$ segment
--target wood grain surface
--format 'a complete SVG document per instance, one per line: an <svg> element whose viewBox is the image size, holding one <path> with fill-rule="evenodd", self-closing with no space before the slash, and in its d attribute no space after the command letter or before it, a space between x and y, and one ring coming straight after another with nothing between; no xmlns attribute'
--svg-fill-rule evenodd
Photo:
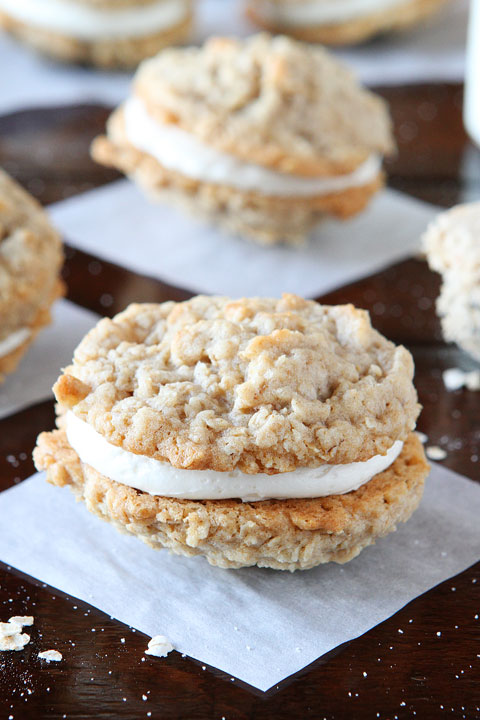
<svg viewBox="0 0 480 720"><path fill-rule="evenodd" d="M0 564L0 619L31 613L37 618L32 641L23 652L0 654L0 720L115 718L129 720L140 718L224 720L315 718L333 720L480 718L480 568L479 564L413 601L396 615L353 642L347 643L264 695L174 652L161 661L143 656L147 638L93 608ZM439 281L422 260L412 259L321 298L329 303L350 302L370 310L374 325L395 342L402 342L413 352L416 363L416 382L424 409L418 427L448 452L445 465L480 482L480 394L466 391L447 393L442 384L441 370L468 362L456 348L443 344L433 309ZM461 122L462 91L458 85L436 85L381 90L391 104L399 147L398 156L388 164L391 186L446 207L462 199L480 198L480 154L467 141ZM93 164L88 157L89 140L102 129L108 109L84 106L23 112L0 118L0 164L46 204L113 180L117 175ZM107 315L101 299L107 292L114 299L107 314L115 314L129 302L187 298L190 293L135 274L68 247L65 273L71 301ZM53 402L47 401L0 421L0 491L32 474L31 452L37 433L54 425ZM37 659L39 634L64 652L64 662L47 666Z"/></svg>

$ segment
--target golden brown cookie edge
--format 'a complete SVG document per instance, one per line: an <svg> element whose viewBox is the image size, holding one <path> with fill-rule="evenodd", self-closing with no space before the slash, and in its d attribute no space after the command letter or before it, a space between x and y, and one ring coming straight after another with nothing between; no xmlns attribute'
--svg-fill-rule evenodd
<svg viewBox="0 0 480 720"><path fill-rule="evenodd" d="M249 503L234 500L212 501L190 501L151 496L114 482L82 463L69 445L63 429L39 435L34 457L38 470L47 470L47 480L56 486L69 485L77 497L83 500L90 511L113 524L118 530L135 535L154 548L166 547L173 553L185 555L204 555L211 564L233 568L255 565L285 570L308 569L325 562L346 562L358 555L361 550L395 529L398 522L405 522L415 510L422 497L424 481L429 469L421 443L415 433L409 436L399 457L389 468L353 493L314 499L278 500Z"/></svg>

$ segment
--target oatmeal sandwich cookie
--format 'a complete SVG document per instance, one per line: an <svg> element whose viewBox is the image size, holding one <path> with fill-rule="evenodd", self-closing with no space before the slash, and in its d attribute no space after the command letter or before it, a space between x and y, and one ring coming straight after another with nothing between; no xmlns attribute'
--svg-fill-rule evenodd
<svg viewBox="0 0 480 720"><path fill-rule="evenodd" d="M480 362L480 202L476 202L457 206L440 214L430 225L423 237L423 246L430 268L442 275L442 285L437 304L437 312L441 319L443 334L447 341L456 343L474 358Z"/></svg>
<svg viewBox="0 0 480 720"><path fill-rule="evenodd" d="M59 406L58 430L40 434L34 454L37 469L47 471L47 480L59 486L68 485L92 512L152 546L185 555L204 555L210 563L229 569L255 565L286 570L307 569L328 561L345 562L408 519L419 503L428 468L421 445L413 431L419 408L412 381L413 363L407 349L393 345L371 327L368 314L349 305L328 307L289 294L280 299L240 299L198 296L184 303L133 305L112 319L102 319L76 349L72 365L66 368L54 387Z"/></svg>
<svg viewBox="0 0 480 720"><path fill-rule="evenodd" d="M440 9L449 0L246 0L247 14L254 23L271 31L284 33L309 42L317 42L329 45L347 45L365 41L377 34L392 31L404 30L419 23Z"/></svg>
<svg viewBox="0 0 480 720"><path fill-rule="evenodd" d="M166 46L184 41L188 36L192 22L192 0L0 0L0 26L31 46L51 56L64 61L89 63L103 68L124 67L135 67L142 60L153 55Z"/></svg>
<svg viewBox="0 0 480 720"><path fill-rule="evenodd" d="M65 291L60 276L63 259L61 242L58 234L52 227L46 214L38 203L9 176L0 169L0 382L4 380L6 375L14 370L39 331L50 322L50 310L52 303Z"/></svg>
<svg viewBox="0 0 480 720"><path fill-rule="evenodd" d="M169 49L139 66L131 96L115 111L108 122L107 135L97 138L91 149L97 162L120 169L141 185L152 198L178 204L236 234L245 235L267 245L280 241L296 242L304 238L319 220L327 215L345 219L361 211L383 183L382 156L394 150L389 113L383 100L358 85L351 73L325 51L289 39L261 34L247 39L213 38L203 48Z"/></svg>

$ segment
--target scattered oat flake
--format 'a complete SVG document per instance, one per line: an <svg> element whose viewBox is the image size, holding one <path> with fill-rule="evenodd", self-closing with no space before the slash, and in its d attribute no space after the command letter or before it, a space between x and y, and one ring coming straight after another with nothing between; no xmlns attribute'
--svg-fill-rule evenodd
<svg viewBox="0 0 480 720"><path fill-rule="evenodd" d="M8 636L0 636L0 651L18 651L22 650L28 644L30 640L30 636L27 634L17 634L12 635Z"/></svg>
<svg viewBox="0 0 480 720"><path fill-rule="evenodd" d="M416 434L421 443L424 444L427 442L428 438L428 436L424 433L420 431L416 431Z"/></svg>
<svg viewBox="0 0 480 720"><path fill-rule="evenodd" d="M21 634L23 629L21 624L14 622L8 622L5 623L3 622L0 623L0 638L11 637L17 634Z"/></svg>
<svg viewBox="0 0 480 720"><path fill-rule="evenodd" d="M34 618L30 616L13 616L6 622L0 622L0 637L11 636L17 634L21 634L23 627L29 625L33 625Z"/></svg>
<svg viewBox="0 0 480 720"><path fill-rule="evenodd" d="M445 387L449 391L458 390L465 386L468 390L475 391L480 390L480 370L474 370L467 372L464 371L459 368L451 368L443 371L443 379Z"/></svg>
<svg viewBox="0 0 480 720"><path fill-rule="evenodd" d="M21 650L27 645L30 640L30 635L21 633L24 625L32 625L34 621L34 618L30 616L12 616L8 622L0 622L0 651L17 651Z"/></svg>
<svg viewBox="0 0 480 720"><path fill-rule="evenodd" d="M426 449L426 454L429 459L436 460L441 460L446 459L447 455L446 451L438 446L428 446Z"/></svg>
<svg viewBox="0 0 480 720"><path fill-rule="evenodd" d="M32 616L14 616L9 619L9 623L16 623L21 625L22 626L32 626L34 623L34 617Z"/></svg>
<svg viewBox="0 0 480 720"><path fill-rule="evenodd" d="M145 654L146 654L158 657L165 657L174 649L172 644L170 642L165 636L161 635L156 635L149 641L147 650L145 650Z"/></svg>
<svg viewBox="0 0 480 720"><path fill-rule="evenodd" d="M51 649L52 650L43 651L38 654L38 657L47 661L48 662L52 661L57 662L61 661L63 658L62 654L59 651Z"/></svg>

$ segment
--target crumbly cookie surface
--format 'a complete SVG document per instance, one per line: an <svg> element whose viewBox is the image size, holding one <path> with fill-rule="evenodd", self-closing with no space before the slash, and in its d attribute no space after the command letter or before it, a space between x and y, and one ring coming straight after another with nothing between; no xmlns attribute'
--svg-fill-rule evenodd
<svg viewBox="0 0 480 720"><path fill-rule="evenodd" d="M456 206L448 211L440 213L429 226L422 239L423 247L426 254L431 268L442 274L452 271L462 272L466 277L480 277L480 201Z"/></svg>
<svg viewBox="0 0 480 720"><path fill-rule="evenodd" d="M209 146L251 162L274 168L283 172L304 175L340 174L351 172L372 153L389 153L394 147L387 107L382 99L359 86L352 74L322 48L304 45L286 37L261 34L244 40L232 38L212 38L201 48L169 49L140 65L134 84L134 91L144 99L151 115L163 123L173 123L193 134Z"/></svg>
<svg viewBox="0 0 480 720"><path fill-rule="evenodd" d="M303 26L285 26L271 22L262 15L261 8L257 4L257 0L250 0L247 4L247 13L252 20L261 27L270 31L283 32L303 41L331 45L344 45L360 43L379 33L404 30L423 21L446 4L450 0L405 0L392 7L387 7L361 16L337 23L310 24ZM286 4L290 5L301 4L304 0L270 0L270 2L280 5Z"/></svg>
<svg viewBox="0 0 480 720"><path fill-rule="evenodd" d="M48 309L52 301L59 293L59 274L63 260L62 246L59 235L52 227L46 214L38 203L11 178L4 172L0 170L0 341L20 328L34 328L38 321L39 313Z"/></svg>
<svg viewBox="0 0 480 720"><path fill-rule="evenodd" d="M476 359L480 359L480 202L476 202L457 206L448 211L442 213L431 223L423 237L423 246L430 267L442 275L442 285L437 304L437 312L441 318L444 337L448 341L456 342Z"/></svg>
<svg viewBox="0 0 480 720"><path fill-rule="evenodd" d="M238 468L246 473L292 471L295 467L361 461L388 450L395 440L404 440L414 427L419 408L412 380L414 363L406 348L397 347L371 328L368 314L349 305L328 307L289 294L280 299L239 299L199 296L183 303L133 305L112 320L104 319L85 337L75 352L73 364L64 370L54 389L61 408L71 408L110 442L132 452L167 461L181 468L227 470Z"/></svg>
<svg viewBox="0 0 480 720"><path fill-rule="evenodd" d="M437 312L441 319L443 333L445 340L456 343L476 360L480 362L480 277L474 285L466 282L464 277L457 275L450 275L443 282L441 292L437 301Z"/></svg>
<svg viewBox="0 0 480 720"><path fill-rule="evenodd" d="M244 503L234 500L212 501L190 501L151 496L110 480L87 465L83 465L68 443L64 432L60 430L40 435L34 455L37 469L47 471L47 478L52 484L70 487L79 499L83 500L90 511L113 524L118 530L133 534L156 549L167 548L172 552L183 555L204 555L211 564L226 568L236 568L255 565L285 570L309 569L319 564L332 561L343 563L357 556L362 549L394 530L398 523L406 521L419 504L428 467L421 443L413 433L407 438L402 453L392 465L356 491L343 495L301 500L273 500L254 503Z"/></svg>

